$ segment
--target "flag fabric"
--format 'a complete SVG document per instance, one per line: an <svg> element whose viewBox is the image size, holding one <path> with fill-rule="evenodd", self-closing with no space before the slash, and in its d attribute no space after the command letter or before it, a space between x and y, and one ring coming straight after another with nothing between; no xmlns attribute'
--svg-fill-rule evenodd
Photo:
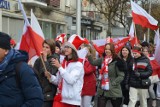
<svg viewBox="0 0 160 107"><path fill-rule="evenodd" d="M155 58L160 65L160 56L159 58L160 52L160 41L159 34L159 30L157 30L156 35L157 35L156 42L155 54Z"/></svg>
<svg viewBox="0 0 160 107"><path fill-rule="evenodd" d="M121 40L115 43L114 42L115 48L115 52L118 53L119 53L119 52L122 48L123 47L125 46L129 39L129 37L126 37Z"/></svg>
<svg viewBox="0 0 160 107"><path fill-rule="evenodd" d="M83 38L78 35L75 34L71 36L68 40L68 42L72 43L76 48L77 50L79 48L81 44L86 43L84 44L89 44L89 41L85 38Z"/></svg>
<svg viewBox="0 0 160 107"><path fill-rule="evenodd" d="M137 4L132 1L131 0L132 14L133 20L135 24L138 24L142 26L142 27L149 28L153 30L159 29L158 28L158 24L157 26L158 22L157 20L156 20L150 15L142 8Z"/></svg>
<svg viewBox="0 0 160 107"><path fill-rule="evenodd" d="M130 38L134 38L135 34L134 36L134 25L132 21L130 28L129 35L128 35Z"/></svg>
<svg viewBox="0 0 160 107"><path fill-rule="evenodd" d="M28 52L29 56L29 60L30 59L34 56L36 55L40 56L42 49L42 43L44 39L43 40L42 36L38 35L31 27L28 20L25 12L22 5L20 0L18 0L19 5L23 15L25 23L24 24L23 32L20 43L20 48L18 49Z"/></svg>
<svg viewBox="0 0 160 107"><path fill-rule="evenodd" d="M159 81L160 75L160 64L158 64L158 63L155 59L154 57L149 57L152 68L152 72L153 70L152 74L153 75L148 78L150 78L152 83L155 83Z"/></svg>
<svg viewBox="0 0 160 107"><path fill-rule="evenodd" d="M40 36L44 39L45 39L43 32L41 28L37 19L32 10L31 11L31 26L34 31Z"/></svg>
<svg viewBox="0 0 160 107"><path fill-rule="evenodd" d="M154 44L158 44L160 41L159 40L160 38L159 29L158 27L157 31L155 31Z"/></svg>
<svg viewBox="0 0 160 107"><path fill-rule="evenodd" d="M66 34L65 33L61 33L63 34L58 35L55 40L58 41L59 41L63 44L65 42L65 38L67 38Z"/></svg>

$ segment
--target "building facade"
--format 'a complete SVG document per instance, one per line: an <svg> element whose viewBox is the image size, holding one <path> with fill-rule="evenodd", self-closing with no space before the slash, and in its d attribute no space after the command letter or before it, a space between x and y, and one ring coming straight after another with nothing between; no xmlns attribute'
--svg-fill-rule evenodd
<svg viewBox="0 0 160 107"><path fill-rule="evenodd" d="M30 15L31 9L32 9L39 22L44 34L46 39L49 38L54 38L61 33L65 33L69 36L76 33L76 0L21 0L28 18L30 21ZM13 39L14 39L18 42L20 40L23 30L24 22L23 17L18 4L18 0L2 0L0 3L0 31L2 31L11 35ZM81 34L80 36L88 38L90 40L102 38L106 38L105 29L105 25L101 20L99 13L92 11L95 9L89 2L85 3L82 1L82 7L81 30Z"/></svg>

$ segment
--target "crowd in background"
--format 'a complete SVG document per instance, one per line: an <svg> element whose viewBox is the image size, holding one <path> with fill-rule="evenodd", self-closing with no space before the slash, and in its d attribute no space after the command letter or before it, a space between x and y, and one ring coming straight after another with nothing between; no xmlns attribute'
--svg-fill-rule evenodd
<svg viewBox="0 0 160 107"><path fill-rule="evenodd" d="M97 107L105 107L109 99L113 107L134 107L136 106L147 107L147 100L149 97L152 101L152 107L157 107L156 102L158 98L157 94L159 89L160 66L154 58L154 51L155 47L153 45L146 42L142 42L141 44L135 44L135 46L132 46L127 43L117 54L113 43L106 43L104 48L104 52L102 56L97 53L92 44L83 44L77 49L71 42L67 41L63 43L62 41L50 39L45 39L42 45L43 49L41 56L35 62L33 66L35 74L36 74L41 88L42 88L43 99L43 103L42 107L93 107L94 97L97 96L98 98L97 103ZM85 48L87 51L86 57L82 60L78 55L78 50ZM0 94L0 98L4 98ZM3 107L8 107L7 105ZM14 107L19 107L18 105ZM137 103L140 102L140 104ZM1 102L0 106L1 107Z"/></svg>

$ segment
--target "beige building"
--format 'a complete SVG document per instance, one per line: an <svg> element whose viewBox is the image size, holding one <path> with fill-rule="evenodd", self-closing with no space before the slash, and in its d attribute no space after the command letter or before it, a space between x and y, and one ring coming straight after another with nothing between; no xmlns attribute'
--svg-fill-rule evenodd
<svg viewBox="0 0 160 107"><path fill-rule="evenodd" d="M63 33L65 33L69 35L76 33L76 0L21 0L27 15L27 16L30 21L30 12L32 8L33 12L39 21L41 27L45 36L45 38L55 38L58 34ZM24 21L18 5L18 0L3 0L0 4L0 30L9 34L17 41L19 41L20 37L21 37L24 23ZM101 20L100 16L98 12L95 12L95 8L90 3L89 4L82 1L82 13L81 26L82 24L81 36L89 39L93 39L104 38L106 34L105 33L105 26Z"/></svg>

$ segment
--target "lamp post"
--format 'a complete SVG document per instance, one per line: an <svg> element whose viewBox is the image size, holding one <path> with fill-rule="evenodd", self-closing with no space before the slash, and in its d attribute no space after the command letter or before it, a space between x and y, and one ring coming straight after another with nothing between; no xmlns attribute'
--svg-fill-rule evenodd
<svg viewBox="0 0 160 107"><path fill-rule="evenodd" d="M76 31L77 35L81 36L81 0L77 0L76 7L77 7L76 18Z"/></svg>

